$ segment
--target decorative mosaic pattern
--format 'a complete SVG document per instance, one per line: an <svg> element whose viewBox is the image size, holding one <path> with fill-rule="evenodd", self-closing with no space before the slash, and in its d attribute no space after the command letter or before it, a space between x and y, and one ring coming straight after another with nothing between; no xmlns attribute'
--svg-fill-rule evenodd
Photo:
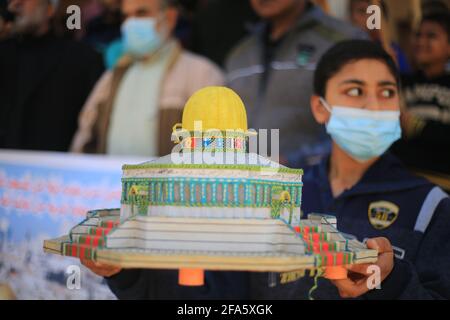
<svg viewBox="0 0 450 320"><path fill-rule="evenodd" d="M178 178L122 178L122 204L137 205L144 215L148 205L160 205L221 207L272 207L274 211L274 217L278 217L282 207L292 208L301 206L302 182L289 182L271 181L259 179L207 178Z"/></svg>
<svg viewBox="0 0 450 320"><path fill-rule="evenodd" d="M210 132L189 132L189 137L185 137L180 141L183 151L205 151L228 152L246 152L247 148L246 149L247 136L244 132L236 131L218 131L217 130Z"/></svg>

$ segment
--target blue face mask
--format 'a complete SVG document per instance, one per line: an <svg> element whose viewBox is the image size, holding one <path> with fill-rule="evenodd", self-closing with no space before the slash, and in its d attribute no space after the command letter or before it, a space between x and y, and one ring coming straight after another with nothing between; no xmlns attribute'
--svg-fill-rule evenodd
<svg viewBox="0 0 450 320"><path fill-rule="evenodd" d="M125 52L137 57L142 57L152 53L162 46L162 38L156 30L156 20L153 18L128 18L122 25L121 30L123 38L124 48Z"/></svg>
<svg viewBox="0 0 450 320"><path fill-rule="evenodd" d="M400 117L400 111L374 111L334 105L332 109L323 98L319 98L321 102L327 110L331 113L331 117L326 126L327 132L342 149L353 158L361 162L366 161L381 155L401 136Z"/></svg>

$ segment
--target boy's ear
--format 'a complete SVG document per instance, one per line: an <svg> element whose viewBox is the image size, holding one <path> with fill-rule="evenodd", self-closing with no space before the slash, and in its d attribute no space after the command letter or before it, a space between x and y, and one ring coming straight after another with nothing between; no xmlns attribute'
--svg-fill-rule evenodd
<svg viewBox="0 0 450 320"><path fill-rule="evenodd" d="M312 95L310 100L311 108L312 113L316 121L320 124L326 124L330 118L330 114L328 110L324 107L320 100L320 97L317 95Z"/></svg>

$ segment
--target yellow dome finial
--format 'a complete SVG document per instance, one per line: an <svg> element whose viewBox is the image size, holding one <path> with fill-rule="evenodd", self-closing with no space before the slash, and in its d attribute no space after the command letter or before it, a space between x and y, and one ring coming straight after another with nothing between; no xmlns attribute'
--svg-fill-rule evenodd
<svg viewBox="0 0 450 320"><path fill-rule="evenodd" d="M245 107L240 97L232 90L225 87L215 86L211 86L200 89L191 96L184 107L182 119L182 128L189 131L194 131L194 121L201 121L201 125L202 131L213 129L224 131L229 130L247 131L247 119Z"/></svg>
<svg viewBox="0 0 450 320"><path fill-rule="evenodd" d="M183 150L222 151L229 152L227 151L245 152L246 148L246 136L257 134L248 130L247 125L247 117L245 107L239 96L232 90L226 87L214 86L210 86L199 90L192 95L187 102L183 110L182 123L178 123L173 126L173 132L172 136L175 143L183 142Z"/></svg>

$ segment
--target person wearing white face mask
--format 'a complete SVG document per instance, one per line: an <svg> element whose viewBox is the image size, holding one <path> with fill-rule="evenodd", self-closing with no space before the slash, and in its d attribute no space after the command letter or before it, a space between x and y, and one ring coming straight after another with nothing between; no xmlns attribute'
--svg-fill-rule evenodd
<svg viewBox="0 0 450 320"><path fill-rule="evenodd" d="M327 213L336 216L339 230L362 241L367 239L367 247L379 250L378 260L370 270L366 264L349 266L347 279L335 280L319 279L317 288L311 295L316 299L358 298L363 299L450 299L450 198L443 190L424 179L413 175L393 156L387 151L391 144L400 138L400 101L398 73L392 58L378 45L372 42L354 40L339 43L324 54L316 68L314 79L314 94L311 98L312 113L317 122L325 126L332 140L331 154L319 165L304 169L303 184L302 211L306 214L313 212ZM295 279L288 283L280 281L275 287L268 287L267 274L251 274L251 290L253 299L306 299L310 288L314 285L312 277L299 278L293 274L281 275L278 279ZM374 269L379 270L380 290L369 285L374 278Z"/></svg>
<svg viewBox="0 0 450 320"><path fill-rule="evenodd" d="M156 17L129 17L124 22L121 29L123 37L125 52L136 58L142 58L149 57L162 47L169 37L169 32L167 23L162 16L158 14Z"/></svg>
<svg viewBox="0 0 450 320"><path fill-rule="evenodd" d="M172 35L177 21L178 13L176 0L123 0L122 11L125 18L121 28L124 55L112 70L106 72L97 84L80 115L78 130L72 142L71 152L87 152L104 153L113 155L160 156L170 153L173 147L171 139L171 131L174 123L180 122L184 104L195 91L206 86L223 85L224 77L220 69L207 59L185 51Z"/></svg>
<svg viewBox="0 0 450 320"><path fill-rule="evenodd" d="M343 106L329 106L325 99L320 97L320 102L330 114L330 118L326 125L327 132L331 135L335 143L353 158L361 163L380 156L401 136L400 120L400 112L388 110L371 110L363 108L359 108Z"/></svg>

